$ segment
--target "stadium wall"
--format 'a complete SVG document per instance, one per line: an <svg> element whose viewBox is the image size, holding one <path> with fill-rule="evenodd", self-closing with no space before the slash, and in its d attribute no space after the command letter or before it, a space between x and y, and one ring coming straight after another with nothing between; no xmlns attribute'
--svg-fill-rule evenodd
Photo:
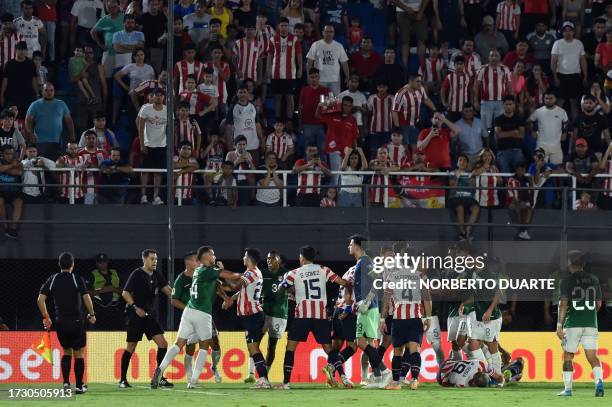
<svg viewBox="0 0 612 407"><path fill-rule="evenodd" d="M0 383L15 382L56 382L61 380L60 363L61 350L54 332L52 335L53 366L32 350L32 345L40 343L42 332L0 332ZM562 354L559 340L554 333L512 332L502 333L500 343L511 353L513 358L523 357L526 362L522 381L542 382L546 381L561 382ZM87 337L86 368L86 381L92 383L113 383L119 380L121 355L125 344L124 332L89 332ZM248 375L248 355L243 333L233 332L222 332L220 336L222 352L220 367L224 382L241 382ZM307 342L299 345L292 377L293 382L323 382L322 368L326 362L326 355L311 336ZM148 382L156 366L156 352L153 342L147 341L140 343L132 359L128 380L135 382ZM602 363L604 381L612 380L612 332L602 332L599 336L600 347L598 353ZM435 381L437 370L435 354L425 340L421 352L423 363L421 370L421 380L430 382ZM593 380L590 367L582 352L578 352L574 364L574 381L589 382ZM282 380L282 362L286 339L279 340L277 355L270 376L271 381L278 382ZM183 358L181 353L165 373L171 381L185 382ZM360 357L357 353L345 367L347 375L351 375L354 382L360 382ZM206 381L212 378L209 359L201 378ZM446 355L450 349L443 331L442 340ZM177 332L166 332L168 342L173 342ZM391 354L390 349L385 357L389 367ZM267 349L266 337L262 343L262 349Z"/></svg>

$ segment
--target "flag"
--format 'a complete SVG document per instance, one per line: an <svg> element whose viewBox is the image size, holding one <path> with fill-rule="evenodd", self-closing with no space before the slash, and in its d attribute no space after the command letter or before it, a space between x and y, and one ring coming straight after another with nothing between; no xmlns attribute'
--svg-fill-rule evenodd
<svg viewBox="0 0 612 407"><path fill-rule="evenodd" d="M38 345L33 344L32 349L46 360L48 363L53 364L53 358L51 344L51 337L49 331L45 331L45 332Z"/></svg>

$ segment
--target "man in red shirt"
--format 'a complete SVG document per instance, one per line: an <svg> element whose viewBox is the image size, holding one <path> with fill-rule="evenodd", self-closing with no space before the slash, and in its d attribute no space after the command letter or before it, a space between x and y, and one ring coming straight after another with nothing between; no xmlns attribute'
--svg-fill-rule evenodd
<svg viewBox="0 0 612 407"><path fill-rule="evenodd" d="M361 41L360 47L359 51L351 53L349 60L349 65L356 74L359 75L360 81L364 89L369 89L373 84L369 82L375 74L379 66L384 63L382 56L375 51L372 50L373 46L373 41L371 37L366 35Z"/></svg>
<svg viewBox="0 0 612 407"><path fill-rule="evenodd" d="M324 151L325 139L325 131L321 120L315 115L321 96L325 96L329 94L329 89L320 85L320 74L318 68L311 68L308 73L309 75L309 84L301 89L299 97L299 109L301 121L303 127L304 141L305 146L315 144L320 152Z"/></svg>
<svg viewBox="0 0 612 407"><path fill-rule="evenodd" d="M596 52L594 57L594 61L596 68L600 69L605 73L612 68L612 28L608 28L606 35L606 41L599 44L596 48Z"/></svg>
<svg viewBox="0 0 612 407"><path fill-rule="evenodd" d="M450 144L451 140L455 139L460 132L460 128L450 121L442 114L435 112L432 121L432 127L421 130L418 136L417 149L424 152L426 160L431 167L443 170L451 168ZM448 127L441 127L445 125Z"/></svg>
<svg viewBox="0 0 612 407"><path fill-rule="evenodd" d="M342 97L341 112L321 115L320 109L321 103L317 106L314 116L320 118L323 123L327 125L327 130L325 147L325 151L328 155L329 168L333 171L339 171L341 166L342 160L347 150L351 150L356 144L359 138L359 129L356 120L352 114L353 104L353 99L349 96ZM338 180L338 174L332 175L332 184L336 185Z"/></svg>
<svg viewBox="0 0 612 407"><path fill-rule="evenodd" d="M505 55L503 60L503 64L511 69L512 69L517 61L524 61L526 69L531 69L536 62L536 61L532 54L528 52L529 46L527 40L523 39L519 39L516 44L515 50L509 52Z"/></svg>

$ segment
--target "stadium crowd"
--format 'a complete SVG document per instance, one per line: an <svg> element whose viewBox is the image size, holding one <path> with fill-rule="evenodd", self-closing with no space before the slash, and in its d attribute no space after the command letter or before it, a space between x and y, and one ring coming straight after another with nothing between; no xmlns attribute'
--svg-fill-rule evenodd
<svg viewBox="0 0 612 407"><path fill-rule="evenodd" d="M202 0L169 2L174 8L174 31L167 33L168 0L4 0L1 7L0 58L1 143L0 184L26 182L26 186L0 186L0 207L3 217L7 203L13 206L13 220L18 220L24 203L69 202L72 193L77 203L164 203L163 173L141 172L137 169L166 169L166 129L174 125L175 200L188 204L280 206L284 184L296 186L289 191L289 203L298 206L362 206L366 203L394 207L450 207L460 215L478 216L478 208L511 207L528 224L532 207L560 208L565 197L559 190L529 191L516 188L572 186L571 179L552 174L575 176L579 190L569 207L584 210L612 208L610 192L596 193L588 188L612 189L610 178L596 178L597 173L612 174L609 122L612 81L612 2L605 0L560 1L548 0L379 0L363 1L289 0ZM174 76L175 123L166 124L167 74ZM174 45L172 73L164 71L168 42ZM444 175L392 175L396 171L451 172ZM96 188L101 185L124 185L145 185L138 191L124 187ZM56 169L76 169L74 178ZM53 180L66 188L46 188ZM457 185L454 191L435 188L447 185ZM257 174L236 171L260 169ZM391 186L386 200L383 186Z"/></svg>

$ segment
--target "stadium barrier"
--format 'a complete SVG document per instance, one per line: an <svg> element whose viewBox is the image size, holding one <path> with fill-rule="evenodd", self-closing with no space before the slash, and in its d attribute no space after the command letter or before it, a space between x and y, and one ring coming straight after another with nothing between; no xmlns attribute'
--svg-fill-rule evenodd
<svg viewBox="0 0 612 407"><path fill-rule="evenodd" d="M40 343L42 331L0 332L0 383L12 383L61 382L61 350L55 334L52 332L53 365L48 363L32 349L32 344ZM525 364L522 382L561 382L562 352L559 340L553 332L540 333L530 332L501 332L500 344L516 358L523 357ZM125 334L121 332L88 332L86 354L86 381L92 383L113 383L119 381L121 355L125 345ZM248 355L243 332L220 332L221 354L220 369L224 382L242 382L248 374ZM308 342L299 345L295 355L295 365L292 376L292 382L325 382L321 369L326 364L326 354L310 335ZM153 341L142 341L132 358L127 380L140 383L148 382L156 366L156 349ZM600 332L598 353L601 360L604 381L612 380L612 332ZM438 369L434 351L424 338L421 352L422 360L421 381L435 382ZM576 355L574 366L574 380L578 382L589 382L593 380L590 366L581 350ZM278 343L276 358L270 373L270 379L273 383L282 381L282 364L286 339L286 334ZM165 375L171 380L179 383L186 381L183 363L183 352L175 358ZM360 382L360 351L345 366L346 373L355 382ZM210 358L200 378L204 381L211 381ZM441 339L445 353L449 353L450 345L446 340L446 332L441 332ZM174 341L177 332L165 332L169 344ZM387 350L385 361L389 367L392 350ZM264 353L267 346L267 337L260 343Z"/></svg>

